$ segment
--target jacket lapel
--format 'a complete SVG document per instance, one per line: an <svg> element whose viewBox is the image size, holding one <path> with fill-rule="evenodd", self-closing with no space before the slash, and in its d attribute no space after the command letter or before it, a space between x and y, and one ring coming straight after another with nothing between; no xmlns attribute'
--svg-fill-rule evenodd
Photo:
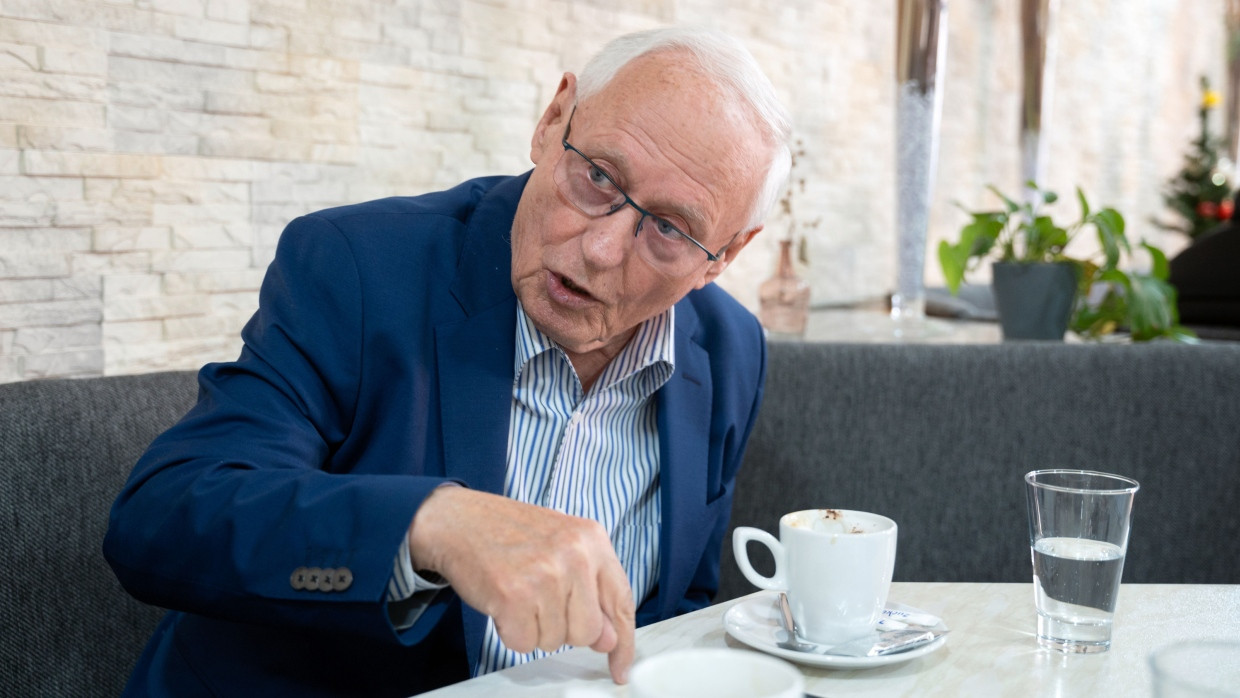
<svg viewBox="0 0 1240 698"><path fill-rule="evenodd" d="M663 524L660 534L661 563L657 598L654 605L661 617L670 617L687 588L701 556L710 522L704 520L707 511L708 453L712 390L709 355L694 339L699 320L691 304L683 301L676 306L676 372L657 394L660 459L661 505Z"/></svg>
<svg viewBox="0 0 1240 698"><path fill-rule="evenodd" d="M461 321L437 327L436 337L446 476L466 482L473 489L499 494L503 492L510 406L512 397L516 301L511 299Z"/></svg>
<svg viewBox="0 0 1240 698"><path fill-rule="evenodd" d="M511 258L510 234L515 210L528 176L510 178L495 186L481 198L469 220L455 278L449 287L463 314L436 327L435 332L446 476L466 481L472 488L502 494L515 352L516 300L510 280Z"/></svg>
<svg viewBox="0 0 1240 698"><path fill-rule="evenodd" d="M484 196L470 218L455 279L449 288L463 311L462 318L436 326L435 335L446 477L465 481L472 489L503 494L515 350L516 302L510 279L511 257L510 234L515 211L528 175L501 182ZM486 624L485 616L462 602L462 617L469 668L476 667Z"/></svg>

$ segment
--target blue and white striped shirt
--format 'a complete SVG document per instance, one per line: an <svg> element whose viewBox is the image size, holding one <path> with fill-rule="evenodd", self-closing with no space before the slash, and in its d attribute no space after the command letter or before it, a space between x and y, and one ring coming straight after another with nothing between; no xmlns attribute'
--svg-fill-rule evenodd
<svg viewBox="0 0 1240 698"><path fill-rule="evenodd" d="M674 308L647 320L601 374L588 393L583 394L582 385L566 354L552 340L536 329L518 303L513 398L511 406L504 494L511 498L599 522L606 529L638 604L655 587L660 565L658 540L661 520L659 493L660 463L654 394L674 373ZM475 676L548 655L541 650L521 655L504 646L489 618ZM443 587L414 574L406 543L399 552L388 594L391 601L409 599L415 592ZM407 627L426 605L422 603L404 608L405 619L393 618L396 627Z"/></svg>
<svg viewBox="0 0 1240 698"><path fill-rule="evenodd" d="M539 332L518 305L514 381L504 494L514 499L600 522L608 532L638 604L656 584L659 571L659 535L661 516L659 497L659 453L654 394L674 372L673 309L640 324L633 338L608 365L588 393L583 394L582 385L566 354L548 337ZM482 674L548 655L540 650L521 655L504 647L489 619L476 673Z"/></svg>

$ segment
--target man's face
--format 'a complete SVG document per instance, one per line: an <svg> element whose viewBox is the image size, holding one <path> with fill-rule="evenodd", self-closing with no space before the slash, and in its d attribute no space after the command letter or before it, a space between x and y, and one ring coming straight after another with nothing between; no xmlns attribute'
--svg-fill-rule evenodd
<svg viewBox="0 0 1240 698"><path fill-rule="evenodd" d="M562 139L576 99L576 78L567 74L533 137L531 155L535 168L519 204L513 228L512 282L519 300L536 326L572 354L602 353L609 358L619 352L638 324L668 308L690 291L712 281L757 230L743 230L767 166L767 149L748 112L720 97L718 90L689 67L687 56L674 52L664 52L636 60L620 72L605 90L577 104L569 142L605 170L637 204L657 215L686 221L694 238L713 253L728 246L720 261L711 263L701 249L691 251L700 262L687 276L669 277L651 267L636 251L634 233L640 214L630 206L606 216L589 217L564 198L553 177L564 151Z"/></svg>

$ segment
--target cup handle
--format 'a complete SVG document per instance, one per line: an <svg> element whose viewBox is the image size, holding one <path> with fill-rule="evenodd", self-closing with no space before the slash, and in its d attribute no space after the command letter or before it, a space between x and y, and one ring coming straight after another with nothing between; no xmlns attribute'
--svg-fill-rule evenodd
<svg viewBox="0 0 1240 698"><path fill-rule="evenodd" d="M751 583L760 588L770 590L786 590L786 582L784 574L785 550L781 543L772 535L760 529L749 527L737 527L733 533L733 547L734 557L742 573ZM757 542L768 547L774 557L775 571L771 577L765 577L754 569L748 557L747 544L751 541Z"/></svg>

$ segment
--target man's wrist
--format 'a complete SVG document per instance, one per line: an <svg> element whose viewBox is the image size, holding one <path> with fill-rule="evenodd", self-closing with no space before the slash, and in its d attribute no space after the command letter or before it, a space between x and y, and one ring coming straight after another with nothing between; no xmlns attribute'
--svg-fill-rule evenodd
<svg viewBox="0 0 1240 698"><path fill-rule="evenodd" d="M409 528L405 535L405 546L409 551L410 562L420 575L432 575L441 579L441 572L434 553L435 525L439 520L445 495L451 497L450 491L462 488L458 482L446 482L436 488L422 502L409 524Z"/></svg>
<svg viewBox="0 0 1240 698"><path fill-rule="evenodd" d="M434 527L438 520L436 512L437 507L442 504L444 496L452 490L463 489L460 483L451 481L440 484L424 499L414 516L406 533L405 545L410 557L410 563L416 574L431 583L447 586L434 556Z"/></svg>

